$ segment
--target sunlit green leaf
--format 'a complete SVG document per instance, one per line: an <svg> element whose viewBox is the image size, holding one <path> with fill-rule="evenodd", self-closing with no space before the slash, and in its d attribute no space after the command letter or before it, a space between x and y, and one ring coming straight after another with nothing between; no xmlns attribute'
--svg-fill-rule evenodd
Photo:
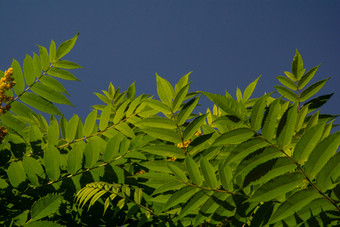
<svg viewBox="0 0 340 227"><path fill-rule="evenodd" d="M303 89L314 76L318 69L320 65L317 66L308 71L306 74L302 76L301 80L299 80L298 84L298 88L299 90Z"/></svg>
<svg viewBox="0 0 340 227"><path fill-rule="evenodd" d="M42 83L35 83L34 86L32 86L31 90L38 95L52 102L61 104L65 104L73 106L71 102L62 94L54 90L53 88L49 87Z"/></svg>
<svg viewBox="0 0 340 227"><path fill-rule="evenodd" d="M62 200L62 196L61 195L57 195L49 194L46 196L41 198L36 202L34 204L31 209L31 215L32 221L35 221L45 217L51 214L56 212L61 204Z"/></svg>
<svg viewBox="0 0 340 227"><path fill-rule="evenodd" d="M65 69L71 69L84 68L76 63L70 61L64 60L59 60L55 62L54 65L55 67Z"/></svg>
<svg viewBox="0 0 340 227"><path fill-rule="evenodd" d="M96 124L97 114L97 110L95 109L89 114L88 114L87 118L86 118L83 130L85 136L87 136L91 135Z"/></svg>
<svg viewBox="0 0 340 227"><path fill-rule="evenodd" d="M298 96L292 91L285 87L278 85L279 86L274 86L278 92L279 93L284 97L293 102L298 102L299 100Z"/></svg>
<svg viewBox="0 0 340 227"><path fill-rule="evenodd" d="M165 205L163 209L164 210L166 210L180 203L186 203L188 199L192 197L194 194L200 190L199 188L195 188L190 186L187 186L176 192L170 197L168 201Z"/></svg>
<svg viewBox="0 0 340 227"><path fill-rule="evenodd" d="M189 175L189 177L194 184L200 186L202 185L202 182L203 180L199 170L198 166L194 160L189 156L187 156L185 160L185 162Z"/></svg>
<svg viewBox="0 0 340 227"><path fill-rule="evenodd" d="M260 79L261 75L257 78L257 79L248 85L244 91L243 95L243 99L245 103L251 96L256 86L259 79Z"/></svg>
<svg viewBox="0 0 340 227"><path fill-rule="evenodd" d="M40 111L50 114L61 115L60 111L51 103L43 98L33 93L27 92L20 96L20 100L25 103Z"/></svg>
<svg viewBox="0 0 340 227"><path fill-rule="evenodd" d="M33 61L31 57L32 56L27 55L26 56L23 63L23 70L25 78L25 80L28 85L32 85L33 84L35 80L35 76L33 66Z"/></svg>
<svg viewBox="0 0 340 227"><path fill-rule="evenodd" d="M257 101L256 102L253 107L252 110L250 118L251 122L251 126L254 131L258 131L261 127L263 118L264 116L266 104L267 102L266 103L267 96L264 96Z"/></svg>
<svg viewBox="0 0 340 227"><path fill-rule="evenodd" d="M77 40L79 33L79 31L73 38L66 41L61 44L60 45L57 50L56 53L55 59L58 60L64 56L72 49L74 45Z"/></svg>
<svg viewBox="0 0 340 227"><path fill-rule="evenodd" d="M203 157L201 157L200 164L201 170L203 174L204 178L207 183L212 189L216 189L218 186L217 180L214 168L213 167L208 160Z"/></svg>
<svg viewBox="0 0 340 227"><path fill-rule="evenodd" d="M215 140L213 144L215 146L217 146L229 144L238 144L243 142L251 138L254 134L254 133L251 129L247 128L240 128L224 133Z"/></svg>
<svg viewBox="0 0 340 227"><path fill-rule="evenodd" d="M322 80L315 83L311 85L302 92L300 96L300 101L303 102L310 98L311 97L319 91L325 84L329 79L329 78Z"/></svg>
<svg viewBox="0 0 340 227"><path fill-rule="evenodd" d="M47 74L51 76L66 80L73 80L80 81L80 80L76 78L73 74L65 70L57 68L52 68L48 70Z"/></svg>
<svg viewBox="0 0 340 227"><path fill-rule="evenodd" d="M20 184L26 180L26 177L24 169L21 161L17 161L19 162L12 162L8 168L7 170L7 174L10 182L13 187L18 187L19 185Z"/></svg>

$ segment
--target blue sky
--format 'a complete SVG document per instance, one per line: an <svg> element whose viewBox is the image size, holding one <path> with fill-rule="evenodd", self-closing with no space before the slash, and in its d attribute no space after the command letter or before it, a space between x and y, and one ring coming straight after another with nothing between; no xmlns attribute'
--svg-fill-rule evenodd
<svg viewBox="0 0 340 227"><path fill-rule="evenodd" d="M305 1L279 0L275 1L197 0L151 0L97 1L95 5L92 1L0 1L0 26L1 30L0 41L0 68L4 71L9 67L13 57L22 63L25 55L38 51L37 44L48 47L52 38L58 44L74 36L80 30L80 35L74 49L63 59L74 61L85 68L72 71L82 82L63 82L70 95L69 99L76 107L58 106L68 119L74 114L78 114L83 120L91 110L90 106L102 102L92 93L106 90L111 80L115 87L120 87L124 90L135 80L137 93L156 94L155 72L175 84L181 76L191 71L191 91L200 90L223 94L225 89L234 96L237 86L243 91L248 84L262 75L253 97L259 97L265 92L271 92L278 83L275 77L291 70L291 62L297 48L301 52L307 70L321 63L318 73L312 82L331 77L319 94L336 93L322 109L322 113L340 114L340 1ZM212 105L205 99L201 99L204 109Z"/></svg>

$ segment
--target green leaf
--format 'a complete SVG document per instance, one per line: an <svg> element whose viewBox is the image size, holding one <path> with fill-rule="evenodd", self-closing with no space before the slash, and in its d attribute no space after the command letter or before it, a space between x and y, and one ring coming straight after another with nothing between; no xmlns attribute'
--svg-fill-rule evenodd
<svg viewBox="0 0 340 227"><path fill-rule="evenodd" d="M64 80L73 80L80 81L80 80L76 78L73 74L65 70L57 68L50 68L47 73L49 75L55 77L60 78Z"/></svg>
<svg viewBox="0 0 340 227"><path fill-rule="evenodd" d="M290 80L289 78L282 76L277 76L276 79L278 79L280 83L286 87L295 91L297 90L297 85L293 82L295 81Z"/></svg>
<svg viewBox="0 0 340 227"><path fill-rule="evenodd" d="M251 129L247 128L238 128L225 133L224 133L220 136L214 141L213 146L217 146L229 144L238 144L243 142L253 137L254 133Z"/></svg>
<svg viewBox="0 0 340 227"><path fill-rule="evenodd" d="M33 93L27 92L20 97L20 99L21 101L27 104L40 111L50 114L61 115L60 111L51 103L43 98Z"/></svg>
<svg viewBox="0 0 340 227"><path fill-rule="evenodd" d="M221 204L225 204L227 203L223 203L230 195L230 194L218 192L216 192L202 205L198 215L197 215L195 219L194 226L199 226L199 224L203 223L203 220L208 216L216 211L220 205Z"/></svg>
<svg viewBox="0 0 340 227"><path fill-rule="evenodd" d="M294 149L293 158L295 160L300 164L306 162L310 154L317 144L322 136L325 125L326 124L321 123L306 131L306 132L297 143Z"/></svg>
<svg viewBox="0 0 340 227"><path fill-rule="evenodd" d="M186 85L182 88L180 90L176 95L174 100L172 104L172 110L174 113L178 111L179 110L181 105L185 99L189 89L189 84Z"/></svg>
<svg viewBox="0 0 340 227"><path fill-rule="evenodd" d="M271 103L269 107L267 115L265 116L263 126L261 130L262 133L264 138L268 139L266 140L270 140L274 137L276 129L276 126L278 115L280 108L280 103L281 99L277 99Z"/></svg>
<svg viewBox="0 0 340 227"><path fill-rule="evenodd" d="M253 138L253 139L246 141L240 144L233 149L228 157L228 163L238 162L250 154L264 147L269 145L266 141L260 138Z"/></svg>
<svg viewBox="0 0 340 227"><path fill-rule="evenodd" d="M205 121L207 116L207 113L196 118L192 121L190 123L186 128L183 133L183 140L186 141L194 136L195 132L199 130L202 125Z"/></svg>
<svg viewBox="0 0 340 227"><path fill-rule="evenodd" d="M176 144L181 142L181 138L180 137L175 130L165 129L150 127L149 128L145 128L141 130L145 132L145 133L153 137L163 140L172 142Z"/></svg>
<svg viewBox="0 0 340 227"><path fill-rule="evenodd" d="M17 95L21 94L24 90L25 88L25 84L23 75L20 64L14 59L13 59L11 67L13 68L13 76L16 83L16 84L13 88L13 89L16 94Z"/></svg>
<svg viewBox="0 0 340 227"><path fill-rule="evenodd" d="M252 109L251 115L250 118L251 122L251 126L254 131L258 131L261 127L263 118L264 117L265 109L267 101L267 96L263 96L262 98L258 99Z"/></svg>
<svg viewBox="0 0 340 227"><path fill-rule="evenodd" d="M21 161L17 161L19 162L12 162L8 168L7 170L7 174L10 182L12 186L16 188L17 187L23 182L26 180L26 177L24 169Z"/></svg>
<svg viewBox="0 0 340 227"><path fill-rule="evenodd" d="M223 188L228 191L230 192L233 190L232 179L232 171L227 162L225 162L222 160L221 160L218 167L220 180Z"/></svg>
<svg viewBox="0 0 340 227"><path fill-rule="evenodd" d="M332 183L337 181L336 180L340 175L340 152L337 152L327 163L320 171L316 180L316 186L323 192L324 192L332 187L333 187L338 183Z"/></svg>
<svg viewBox="0 0 340 227"><path fill-rule="evenodd" d="M26 56L23 63L23 69L26 83L29 85L32 85L34 83L35 79L34 71L33 66L33 61L31 57L32 56L27 55Z"/></svg>
<svg viewBox="0 0 340 227"><path fill-rule="evenodd" d="M39 182L37 176L35 175L38 175L43 176L44 172L41 166L37 160L27 156L25 156L22 163L25 170L27 176L31 183L35 186L39 186Z"/></svg>
<svg viewBox="0 0 340 227"><path fill-rule="evenodd" d="M296 79L299 80L300 80L305 70L304 67L303 61L301 56L299 52L296 49L296 53L293 60L292 65L292 72Z"/></svg>
<svg viewBox="0 0 340 227"><path fill-rule="evenodd" d="M87 136L91 135L93 131L96 124L97 115L97 111L95 108L87 117L85 121L85 124L83 129L84 135L84 136L88 137Z"/></svg>
<svg viewBox="0 0 340 227"><path fill-rule="evenodd" d="M52 115L50 123L48 129L48 134L47 136L48 140L48 144L51 145L57 145L59 141L59 126L57 121L55 117Z"/></svg>
<svg viewBox="0 0 340 227"><path fill-rule="evenodd" d="M135 88L135 82L133 82L128 88L126 94L127 98L131 100L134 100L135 98L136 89Z"/></svg>
<svg viewBox="0 0 340 227"><path fill-rule="evenodd" d="M48 146L48 148L46 149L44 154L45 168L47 176L53 181L55 181L59 179L60 175L60 167L59 169L60 163L60 154L57 148L53 146Z"/></svg>
<svg viewBox="0 0 340 227"><path fill-rule="evenodd" d="M28 107L22 103L20 102L13 102L11 105L11 112L12 112L18 116L23 116L29 118L30 118L33 114L36 118L37 116L34 111L33 111Z"/></svg>
<svg viewBox="0 0 340 227"><path fill-rule="evenodd" d="M141 188L137 188L136 190L135 188L134 196L134 200L137 204L141 204L142 198L142 190Z"/></svg>
<svg viewBox="0 0 340 227"><path fill-rule="evenodd" d="M64 225L61 225L57 223L50 221L33 221L35 222L30 222L24 225L26 227L64 227Z"/></svg>
<svg viewBox="0 0 340 227"><path fill-rule="evenodd" d="M11 113L10 112L6 112L8 113L2 115L1 118L1 123L5 125L8 128L10 128L17 132L19 132L26 128L27 127L25 123L20 120Z"/></svg>
<svg viewBox="0 0 340 227"><path fill-rule="evenodd" d="M201 206L208 200L213 193L214 192L210 191L206 192L202 190L192 197L182 210L178 218L181 219L187 215L191 212L195 210Z"/></svg>
<svg viewBox="0 0 340 227"><path fill-rule="evenodd" d="M274 86L278 92L280 94L284 97L293 102L298 102L299 100L298 96L292 91L285 87L278 85L279 86Z"/></svg>
<svg viewBox="0 0 340 227"><path fill-rule="evenodd" d="M193 183L194 184L198 186L201 186L203 181L202 177L199 170L198 166L194 160L189 156L187 156L185 160L185 164L187 168L189 176L189 177Z"/></svg>
<svg viewBox="0 0 340 227"><path fill-rule="evenodd" d="M307 115L308 111L309 105L305 105L299 110L296 123L296 127L295 128L296 132L300 131L300 130L302 127L304 123L306 115Z"/></svg>
<svg viewBox="0 0 340 227"><path fill-rule="evenodd" d="M255 153L256 154L252 154L251 157L247 156L237 167L233 178L237 178L239 174L240 175L244 176L248 175L249 172L257 170L255 168L262 164L263 164L271 160L279 157L282 156L282 153L278 152L277 148L270 146L263 149L256 150L258 151L253 153Z"/></svg>
<svg viewBox="0 0 340 227"><path fill-rule="evenodd" d="M304 88L307 84L314 76L318 69L320 65L319 65L315 67L310 70L304 75L302 77L300 81L299 79L298 85L298 89L300 90Z"/></svg>
<svg viewBox="0 0 340 227"><path fill-rule="evenodd" d="M77 173L78 170L82 168L83 157L83 153L85 145L84 143L78 143L75 143L71 151L69 151L67 162L67 170L70 174L74 174Z"/></svg>
<svg viewBox="0 0 340 227"><path fill-rule="evenodd" d="M41 64L43 70L46 71L49 67L49 58L47 49L45 47L38 45L39 49L39 52Z"/></svg>
<svg viewBox="0 0 340 227"><path fill-rule="evenodd" d="M324 167L329 160L336 152L339 146L340 142L340 132L337 132L330 135L323 140L319 143L317 145L312 152L308 160L305 165L305 170L306 174L313 178L318 174L320 170Z"/></svg>
<svg viewBox="0 0 340 227"><path fill-rule="evenodd" d="M73 38L66 41L61 44L58 48L56 52L56 60L58 60L64 56L68 53L69 53L71 49L72 49L74 45L77 40L79 33L79 31Z"/></svg>
<svg viewBox="0 0 340 227"><path fill-rule="evenodd" d="M61 92L66 94L69 95L68 93L62 84L57 80L52 77L48 76L42 76L44 77L40 78L40 82L50 88L58 92Z"/></svg>
<svg viewBox="0 0 340 227"><path fill-rule="evenodd" d="M257 78L257 79L248 85L244 91L243 95L243 99L245 103L251 96L256 86L259 79L260 79L261 75Z"/></svg>
<svg viewBox="0 0 340 227"><path fill-rule="evenodd" d="M116 136L112 137L108 143L107 144L105 151L103 155L103 160L104 162L108 162L112 161L113 158L119 155L119 152L120 144L124 137L123 138L122 134L118 133Z"/></svg>
<svg viewBox="0 0 340 227"><path fill-rule="evenodd" d="M188 180L185 174L182 170L172 163L171 162L167 162L166 164L167 166L171 171L180 181L187 182Z"/></svg>
<svg viewBox="0 0 340 227"><path fill-rule="evenodd" d="M156 73L157 91L157 93L161 101L169 107L171 106L172 100L174 95L174 91L173 88L169 82L161 77Z"/></svg>
<svg viewBox="0 0 340 227"><path fill-rule="evenodd" d="M51 40L50 46L49 49L49 59L50 63L54 63L55 62L56 54L56 45L54 41L55 40Z"/></svg>
<svg viewBox="0 0 340 227"><path fill-rule="evenodd" d="M147 117L149 118L145 118L140 121L139 121L134 124L138 127L143 128L151 127L169 129L176 129L177 127L174 121L169 119L158 117Z"/></svg>
<svg viewBox="0 0 340 227"><path fill-rule="evenodd" d="M94 164L98 161L99 157L99 151L100 150L96 149L96 145L94 141L93 140L89 140L89 141L86 145L84 152L85 160L85 168L92 168Z"/></svg>
<svg viewBox="0 0 340 227"><path fill-rule="evenodd" d="M200 164L201 170L203 174L204 178L206 182L210 187L210 188L215 189L219 186L217 182L217 180L214 168L213 167L208 160L203 157L201 157Z"/></svg>
<svg viewBox="0 0 340 227"><path fill-rule="evenodd" d="M59 195L48 194L47 196L41 198L36 202L33 205L31 209L31 217L32 221L36 221L56 212L61 204L63 196Z"/></svg>
<svg viewBox="0 0 340 227"><path fill-rule="evenodd" d="M179 113L177 119L177 125L179 125L179 126L184 124L194 109L197 105L199 100L199 97L195 97L197 98L191 99L188 103L187 102Z"/></svg>
<svg viewBox="0 0 340 227"><path fill-rule="evenodd" d="M251 202L264 202L269 201L291 191L300 185L301 185L304 178L303 177L300 173L290 173L277 177L271 181L263 185L258 189L256 190L254 194L248 201Z"/></svg>
<svg viewBox="0 0 340 227"><path fill-rule="evenodd" d="M120 105L116 112L116 113L113 119L113 123L115 124L119 123L119 120L120 122L123 118L124 117L127 105L130 103L130 100L128 100L126 101Z"/></svg>
<svg viewBox="0 0 340 227"><path fill-rule="evenodd" d="M175 86L175 91L177 95L183 87L184 87L188 84L189 76L192 72L192 71L188 73L182 77L180 79L178 82Z"/></svg>
<svg viewBox="0 0 340 227"><path fill-rule="evenodd" d="M170 114L171 112L168 106L164 104L157 100L149 99L148 100L144 100L145 103L149 106L155 110L159 111L160 112L161 112L166 115L166 114Z"/></svg>
<svg viewBox="0 0 340 227"><path fill-rule="evenodd" d="M172 157L181 158L185 158L185 154L184 151L176 146L172 145L158 145L156 146L146 146L141 148L141 150L147 152L151 154L158 155L165 157Z"/></svg>
<svg viewBox="0 0 340 227"><path fill-rule="evenodd" d="M322 80L315 83L310 86L303 91L300 96L300 101L303 102L310 98L311 97L319 91L325 84L329 79L329 78Z"/></svg>
<svg viewBox="0 0 340 227"><path fill-rule="evenodd" d="M62 94L56 91L52 88L45 85L46 84L39 83L35 83L34 86L31 87L31 90L38 95L52 102L61 104L65 104L73 106L73 104Z"/></svg>
<svg viewBox="0 0 340 227"><path fill-rule="evenodd" d="M244 121L248 121L248 119L245 107L237 102L237 101L229 97L224 96L216 94L214 94L206 92L200 92L203 94L213 102L224 111L226 112L226 113L239 118L240 119Z"/></svg>
<svg viewBox="0 0 340 227"><path fill-rule="evenodd" d="M137 106L141 103L142 95L138 97L132 101L131 102L126 112L126 116L128 117L132 115L135 111Z"/></svg>
<svg viewBox="0 0 340 227"><path fill-rule="evenodd" d="M33 62L32 60L34 74L37 78L41 76L42 76L42 67L41 65L39 56L35 53L33 53Z"/></svg>
<svg viewBox="0 0 340 227"><path fill-rule="evenodd" d="M115 129L119 131L125 135L126 136L132 138L132 139L136 137L133 130L132 130L128 124L124 122L120 122L119 124L115 126Z"/></svg>
<svg viewBox="0 0 340 227"><path fill-rule="evenodd" d="M99 129L101 131L103 131L107 126L109 122L111 111L111 105L107 105L102 112L100 116Z"/></svg>
<svg viewBox="0 0 340 227"><path fill-rule="evenodd" d="M164 207L163 210L167 210L170 208L175 206L180 203L186 203L188 199L189 199L200 190L199 188L195 188L191 186L187 186L178 191L173 194L172 195L167 202Z"/></svg>
<svg viewBox="0 0 340 227"><path fill-rule="evenodd" d="M70 142L74 140L77 132L78 126L80 120L78 116L75 113L73 116L68 122L66 126L66 141Z"/></svg>
<svg viewBox="0 0 340 227"><path fill-rule="evenodd" d="M279 147L284 149L290 144L295 131L296 120L297 116L297 103L295 103L287 110L285 114L282 118L280 122L280 125L283 126L282 130L279 132L278 130L279 135L277 138L277 142L279 146ZM286 114L286 118L285 116Z"/></svg>
<svg viewBox="0 0 340 227"><path fill-rule="evenodd" d="M293 74L287 71L283 72L285 73L285 75L293 81L295 82L298 81Z"/></svg>
<svg viewBox="0 0 340 227"><path fill-rule="evenodd" d="M55 67L65 69L73 69L84 68L76 63L70 61L64 60L57 60L54 65Z"/></svg>
<svg viewBox="0 0 340 227"><path fill-rule="evenodd" d="M243 102L243 99L241 90L237 87L236 94L237 101L241 103Z"/></svg>
<svg viewBox="0 0 340 227"><path fill-rule="evenodd" d="M312 201L317 198L322 196L317 192L317 191L312 188L308 189L306 189L295 193L282 203L279 206L271 217L268 224L272 224L277 222L287 217L288 217L301 209L307 205Z"/></svg>
<svg viewBox="0 0 340 227"><path fill-rule="evenodd" d="M171 181L169 182L168 182L164 184L163 184L156 188L157 189L153 192L153 196L154 195L174 190L177 191L184 187L184 186L188 186L186 184L181 182L175 181Z"/></svg>

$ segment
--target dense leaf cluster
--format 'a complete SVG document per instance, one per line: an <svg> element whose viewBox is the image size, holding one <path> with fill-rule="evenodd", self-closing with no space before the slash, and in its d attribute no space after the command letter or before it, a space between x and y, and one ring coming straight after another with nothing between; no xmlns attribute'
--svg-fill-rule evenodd
<svg viewBox="0 0 340 227"><path fill-rule="evenodd" d="M197 226L206 224L221 226L322 226L339 224L340 216L340 154L337 150L340 143L340 132L332 130L335 116L320 113L320 108L333 94L314 97L325 84L328 79L309 84L315 75L319 65L306 72L300 53L296 52L292 65L292 70L277 78L281 85L274 87L282 97L274 98L271 92L257 98L251 98L259 77L243 91L237 89L236 100L227 92L223 95L201 91L189 92L189 73L181 78L175 86L156 74L158 99L147 95L136 96L134 83L124 92L110 84L107 91L95 93L104 104L95 106L83 122L76 114L67 121L54 103L72 105L66 97L68 93L58 79L79 80L68 70L82 67L70 61L61 60L73 47L79 34L57 47L53 40L48 50L39 45L39 54L27 55L22 66L14 59L12 65L16 85L5 94L15 97L10 101L11 110L1 115L0 126L9 131L0 146L0 226L149 226ZM202 94L212 101L214 107L201 114L195 111ZM49 114L47 121L38 111Z"/></svg>

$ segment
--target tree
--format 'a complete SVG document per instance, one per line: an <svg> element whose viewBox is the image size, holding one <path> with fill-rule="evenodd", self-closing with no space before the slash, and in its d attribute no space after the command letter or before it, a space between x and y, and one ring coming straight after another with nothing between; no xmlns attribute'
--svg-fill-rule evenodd
<svg viewBox="0 0 340 227"><path fill-rule="evenodd" d="M174 87L165 79L156 74L158 99L144 94L137 97L134 83L124 92L110 84L108 90L96 95L104 104L94 106L84 122L76 115L67 120L53 103L72 105L65 95L67 91L57 79L78 80L69 70L82 67L75 63L61 59L73 48L79 34L57 47L52 39L48 52L45 47L39 46L39 54L27 55L22 66L14 59L10 69L1 74L1 112L0 223L4 226L100 226L129 226L155 225L166 226L195 226L207 224L222 226L283 226L334 225L339 223L340 218L340 154L337 150L340 143L340 131L332 132L335 116L320 113L320 108L333 94L314 97L325 84L327 79L308 85L320 66L305 71L301 55L297 50L292 63L292 71L276 78L282 84L275 87L281 98L272 98L273 91L258 98L251 98L259 77L242 92L237 88L236 100L229 94L221 95L201 91L189 92L189 73L182 77ZM202 95L208 97L215 105L204 113L194 113ZM49 114L49 121L42 116L39 111Z"/></svg>

